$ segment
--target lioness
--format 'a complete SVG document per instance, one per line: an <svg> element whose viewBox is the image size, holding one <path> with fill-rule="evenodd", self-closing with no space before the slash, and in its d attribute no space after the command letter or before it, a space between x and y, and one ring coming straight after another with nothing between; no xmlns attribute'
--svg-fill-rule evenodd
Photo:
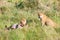
<svg viewBox="0 0 60 40"><path fill-rule="evenodd" d="M38 16L41 21L43 27L44 25L49 26L56 27L57 26L55 22L43 13L38 13Z"/></svg>

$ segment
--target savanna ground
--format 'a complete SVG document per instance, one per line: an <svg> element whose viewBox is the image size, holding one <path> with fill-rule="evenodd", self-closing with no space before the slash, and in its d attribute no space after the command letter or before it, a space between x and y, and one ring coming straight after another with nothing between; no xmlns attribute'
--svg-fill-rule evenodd
<svg viewBox="0 0 60 40"><path fill-rule="evenodd" d="M55 29L51 27L47 26L42 27L41 24L40 20L38 19L37 10L40 10L38 11L43 12L49 17L57 23L60 24L60 0L0 0L0 40L60 40L60 28L57 28ZM8 27L13 24L15 23L19 23L21 19L22 18L26 18L27 20L28 27L27 29L25 25L23 28L24 29L20 29L8 30L10 31L5 30L5 25L9 26Z"/></svg>

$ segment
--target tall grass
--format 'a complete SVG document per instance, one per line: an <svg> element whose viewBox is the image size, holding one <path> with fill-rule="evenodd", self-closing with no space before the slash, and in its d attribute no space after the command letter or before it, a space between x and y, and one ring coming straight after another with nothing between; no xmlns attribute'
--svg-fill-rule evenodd
<svg viewBox="0 0 60 40"><path fill-rule="evenodd" d="M0 12L0 40L60 40L60 31L59 30L60 30L60 28L56 28L56 29L52 28L53 27L45 26L43 27L41 26L41 23L40 20L38 19L37 11L39 9L42 12L44 12L50 18L53 20L57 23L60 24L60 15L59 16L60 12L56 10L59 10L59 9L57 9L58 7L56 6L58 3L57 3L58 1L55 1L55 0L42 0L40 1L40 0L32 0L32 1L31 0L4 0L0 2L6 1L7 4L5 4L3 6L0 6L0 10L1 12ZM23 29L14 29L14 30L9 30L9 31L8 30L5 30L5 25L7 25L9 27L11 25L15 23L19 23L21 19L21 18L26 18L27 19L28 28L26 28L26 26L23 27ZM11 3L9 6L8 3ZM49 7L49 10L48 7ZM9 2L7 3L7 2ZM3 9L1 10L1 9ZM7 5L8 5L8 6Z"/></svg>

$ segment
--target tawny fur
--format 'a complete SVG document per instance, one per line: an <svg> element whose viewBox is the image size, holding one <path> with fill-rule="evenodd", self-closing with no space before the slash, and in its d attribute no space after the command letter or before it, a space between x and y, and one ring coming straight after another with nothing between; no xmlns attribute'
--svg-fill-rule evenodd
<svg viewBox="0 0 60 40"><path fill-rule="evenodd" d="M42 13L38 13L38 16L41 21L43 27L45 24L47 26L56 27L57 25L54 21L44 14Z"/></svg>

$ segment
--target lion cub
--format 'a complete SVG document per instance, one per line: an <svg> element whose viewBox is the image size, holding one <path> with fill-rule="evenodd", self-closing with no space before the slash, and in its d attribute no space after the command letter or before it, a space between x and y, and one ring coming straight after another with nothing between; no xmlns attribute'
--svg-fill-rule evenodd
<svg viewBox="0 0 60 40"><path fill-rule="evenodd" d="M53 21L48 17L44 14L42 13L38 13L38 16L41 21L43 27L44 25L49 26L56 27L56 23Z"/></svg>

